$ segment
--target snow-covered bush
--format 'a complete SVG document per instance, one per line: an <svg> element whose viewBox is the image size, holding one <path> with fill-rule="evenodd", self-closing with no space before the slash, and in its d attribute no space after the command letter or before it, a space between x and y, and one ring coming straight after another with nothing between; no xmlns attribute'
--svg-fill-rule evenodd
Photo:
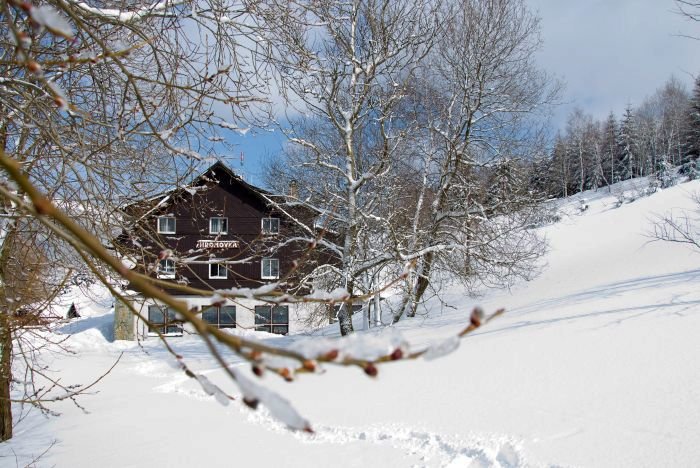
<svg viewBox="0 0 700 468"><path fill-rule="evenodd" d="M676 183L675 170L673 166L665 159L658 164L657 169L650 181L650 187L659 188L664 189L670 187Z"/></svg>
<svg viewBox="0 0 700 468"><path fill-rule="evenodd" d="M700 169L698 166L698 159L691 159L685 163L681 166L678 172L679 175L686 176L688 181L697 180L700 176Z"/></svg>
<svg viewBox="0 0 700 468"><path fill-rule="evenodd" d="M580 213L582 213L588 210L589 206L586 199L585 198L581 198L579 201L579 206L578 208Z"/></svg>
<svg viewBox="0 0 700 468"><path fill-rule="evenodd" d="M530 218L531 222L527 227L529 229L539 228L556 223L561 221L561 216L555 204L551 203L545 203L533 210Z"/></svg>

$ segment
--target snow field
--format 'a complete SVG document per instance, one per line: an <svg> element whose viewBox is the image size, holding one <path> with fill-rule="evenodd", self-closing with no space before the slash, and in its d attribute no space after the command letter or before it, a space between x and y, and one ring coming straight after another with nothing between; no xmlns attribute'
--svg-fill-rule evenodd
<svg viewBox="0 0 700 468"><path fill-rule="evenodd" d="M454 285L444 295L449 308L434 300L426 305L425 314L383 332L408 341L414 349L445 339L464 327L472 307L478 303L488 312L506 306L507 313L462 342L455 352L435 361L398 362L380 367L378 379L369 379L359 370L326 366L326 374L303 376L292 385L267 375L262 381L291 401L317 432L314 436L287 431L263 409L253 413L238 402L222 407L193 380L186 377L154 340L140 344L110 341L110 315L100 308L80 310L84 317L62 328L78 357L54 356L51 363L67 382L85 382L101 374L123 353L119 366L98 385L96 393L79 399L89 414L64 401L53 406L63 416L47 419L32 410L18 425L16 438L0 447L0 466L24 466L49 447L36 466L104 467L131 466L359 466L364 467L697 466L700 459L700 289L700 254L684 245L650 241L649 235L654 217L672 209L696 209L689 195L700 190L699 181L679 185L616 207L617 196L603 191L580 194L557 204L564 215L560 222L540 229L551 245L539 277L504 291L487 291L481 298L469 299ZM170 341L191 367L230 394L240 396L195 336ZM319 337L291 336L269 340L292 347ZM581 197L589 207L581 213ZM613 190L634 190L628 185Z"/></svg>

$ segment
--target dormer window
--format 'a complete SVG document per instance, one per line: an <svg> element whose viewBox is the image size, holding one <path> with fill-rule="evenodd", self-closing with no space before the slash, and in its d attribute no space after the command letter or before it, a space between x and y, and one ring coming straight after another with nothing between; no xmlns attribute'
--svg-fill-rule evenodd
<svg viewBox="0 0 700 468"><path fill-rule="evenodd" d="M216 235L223 234L227 234L228 226L228 219L221 217L211 217L209 223L209 233Z"/></svg>
<svg viewBox="0 0 700 468"><path fill-rule="evenodd" d="M161 279L175 279L175 264L174 260L170 259L164 259L159 261L157 272L157 277Z"/></svg>
<svg viewBox="0 0 700 468"><path fill-rule="evenodd" d="M157 232L163 234L176 234L176 219L172 216L161 216L163 217L158 217L157 222Z"/></svg>
<svg viewBox="0 0 700 468"><path fill-rule="evenodd" d="M268 235L279 234L280 227L279 218L262 218L262 233Z"/></svg>

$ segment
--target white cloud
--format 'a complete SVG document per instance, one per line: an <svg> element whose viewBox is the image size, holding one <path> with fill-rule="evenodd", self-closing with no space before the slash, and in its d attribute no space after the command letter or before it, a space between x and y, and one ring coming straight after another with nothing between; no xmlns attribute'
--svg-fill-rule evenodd
<svg viewBox="0 0 700 468"><path fill-rule="evenodd" d="M527 0L532 10L539 11L542 21L543 49L538 58L542 67L564 80L566 84L564 99L568 102L558 114L560 120L576 104L599 119L612 110L619 116L629 102L636 105L662 85L673 74L691 86L693 77L700 73L700 42L679 35L700 35L700 25L687 21L675 12L675 3L671 0L597 0L593 1L557 0Z"/></svg>

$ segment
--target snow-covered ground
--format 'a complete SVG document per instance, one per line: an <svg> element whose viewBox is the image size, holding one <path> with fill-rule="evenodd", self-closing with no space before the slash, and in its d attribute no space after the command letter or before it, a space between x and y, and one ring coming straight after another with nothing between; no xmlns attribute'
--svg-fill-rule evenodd
<svg viewBox="0 0 700 468"><path fill-rule="evenodd" d="M467 298L454 286L447 294L449 307L433 301L426 316L400 322L398 328L415 348L451 335L465 326L471 309L478 301L488 312L504 306L508 313L464 341L457 351L439 360L392 363L381 367L378 379L370 379L357 369L329 367L324 375L303 376L292 385L268 376L264 382L290 399L314 427L316 435L290 432L261 411L253 412L236 402L224 408L173 365L172 360L154 339L141 344L110 341L111 316L100 307L78 307L85 317L61 328L77 355L47 357L66 383L85 382L102 374L123 353L118 366L97 386L97 391L78 400L88 414L66 401L51 406L63 415L47 418L32 411L17 425L15 439L0 446L0 466L24 466L45 451L35 465L64 467L315 466L407 467L412 466L611 466L700 466L700 253L683 245L650 241L648 235L655 215L674 209L696 209L689 196L700 189L700 182L689 182L616 207L616 193L585 193L557 204L565 214L560 222L541 229L551 244L541 276L506 291L492 291L477 300ZM196 338L183 338L170 341L190 366L235 395L239 394ZM269 338L284 345L315 337ZM581 197L589 207L581 213ZM614 190L632 190L631 184Z"/></svg>

